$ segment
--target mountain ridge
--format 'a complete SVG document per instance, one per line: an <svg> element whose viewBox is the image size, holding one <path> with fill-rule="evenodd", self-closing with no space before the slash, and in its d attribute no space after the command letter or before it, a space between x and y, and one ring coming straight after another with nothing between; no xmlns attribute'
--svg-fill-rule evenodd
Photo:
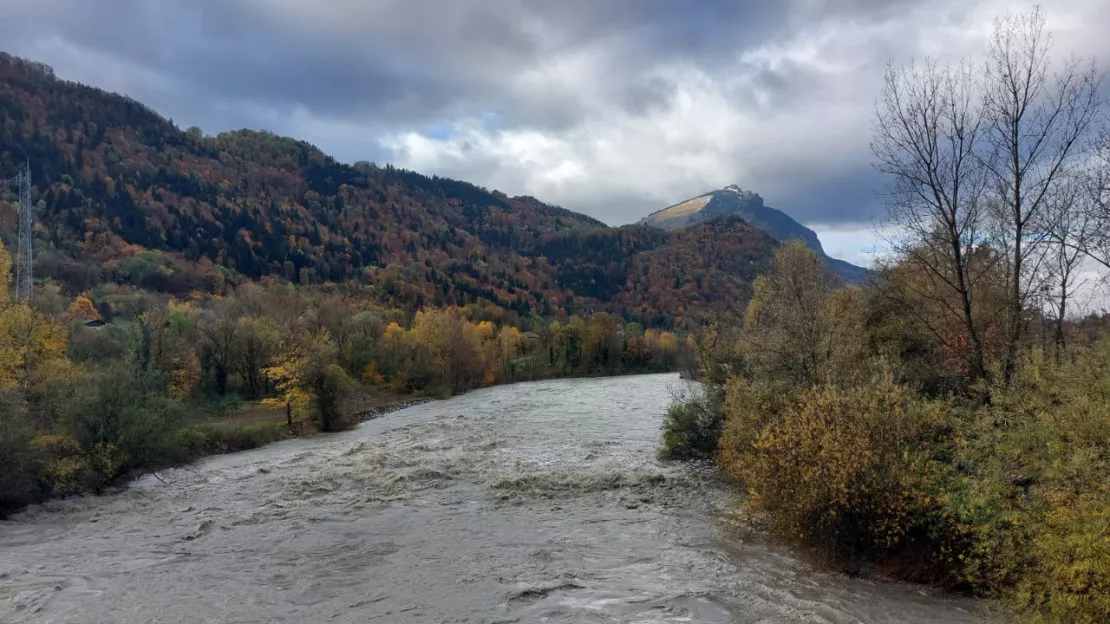
<svg viewBox="0 0 1110 624"><path fill-rule="evenodd" d="M795 220L786 213L766 205L760 194L744 190L735 184L698 195L658 210L640 220L640 224L655 226L668 231L674 231L718 218L724 215L735 215L779 241L799 239L821 256L827 266L848 283L858 283L863 281L868 273L867 269L827 255L816 233Z"/></svg>
<svg viewBox="0 0 1110 624"><path fill-rule="evenodd" d="M750 282L766 267L775 242L761 231L735 219L700 225L680 233L635 225L612 228L593 218L525 196L513 197L469 183L365 162L343 164L306 142L263 131L240 130L207 137L197 128L183 129L132 98L57 78L47 65L0 54L0 171L14 171L16 164L30 161L41 207L36 228L36 275L56 281L65 292L78 293L110 283L189 297L196 293L220 294L244 280L280 279L299 284L341 284L355 295L411 311L427 305L480 305L519 319L608 312L649 326L675 326L704 317L743 309L750 295ZM8 196L0 195L0 239L13 244L15 207Z"/></svg>

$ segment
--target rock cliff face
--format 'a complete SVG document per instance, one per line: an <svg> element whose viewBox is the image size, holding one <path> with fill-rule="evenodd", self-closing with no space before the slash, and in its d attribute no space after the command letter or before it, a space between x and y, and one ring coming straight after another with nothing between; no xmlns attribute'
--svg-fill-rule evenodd
<svg viewBox="0 0 1110 624"><path fill-rule="evenodd" d="M830 268L849 283L856 283L866 278L867 270L844 261L827 256L815 232L797 222L786 213L766 205L762 197L754 192L744 190L734 184L697 196L658 211L644 218L641 223L672 231L725 216L736 216L779 241L799 239L823 257Z"/></svg>

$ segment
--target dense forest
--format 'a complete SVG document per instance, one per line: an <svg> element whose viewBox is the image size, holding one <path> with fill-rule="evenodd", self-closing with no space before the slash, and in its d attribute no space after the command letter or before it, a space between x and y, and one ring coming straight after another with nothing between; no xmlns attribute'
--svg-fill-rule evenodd
<svg viewBox="0 0 1110 624"><path fill-rule="evenodd" d="M1105 108L1098 91L1106 79L1094 66L1073 62L1052 75L1044 14L1037 11L998 19L982 68L927 62L889 68L877 109L873 148L879 168L890 178L889 215L904 235L887 263L867 285L838 290L817 254L796 241L778 247L770 270L757 280L742 323L721 323L699 337L698 352L705 393L670 408L661 455L672 459L713 458L747 495L745 510L777 537L851 573L870 567L895 576L992 598L1005 607L1005 621L1110 622L1110 314L1075 314L1087 266L1110 271L1110 135L1100 125Z"/></svg>
<svg viewBox="0 0 1110 624"><path fill-rule="evenodd" d="M442 397L493 384L562 376L581 376L675 370L689 351L689 337L625 322L605 312L534 324L535 331L524 331L508 322L506 311L491 304L421 309L412 314L348 295L340 289L296 285L271 278L242 284L221 295L184 298L107 283L73 297L51 283L38 288L31 303L10 300L11 258L0 245L0 513L46 497L98 491L122 477L186 461L205 454L240 450L292 435L348 428L367 410L416 397ZM113 311L113 321L106 324L94 300ZM241 422L244 407L263 417Z"/></svg>
<svg viewBox="0 0 1110 624"><path fill-rule="evenodd" d="M466 183L369 163L341 164L307 143L247 129L208 137L197 128L183 130L135 100L56 78L48 66L0 54L0 174L11 176L22 162L30 163L38 208L36 275L56 281L65 293L75 295L105 283L126 284L183 298L194 292L220 295L242 282L270 276L301 285L335 283L359 290L359 295L412 313L424 306L496 305L526 325L531 317L558 318L603 311L650 326L673 329L692 325L712 312L746 304L752 278L765 267L774 241L738 220L724 224L704 224L688 232L669 233L647 226L610 228L591 218L526 197L511 197ZM15 206L0 198L0 236L11 245Z"/></svg>

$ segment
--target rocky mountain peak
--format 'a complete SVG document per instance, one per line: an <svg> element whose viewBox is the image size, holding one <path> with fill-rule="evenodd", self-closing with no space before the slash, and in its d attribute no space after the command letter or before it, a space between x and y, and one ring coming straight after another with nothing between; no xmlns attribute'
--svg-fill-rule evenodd
<svg viewBox="0 0 1110 624"><path fill-rule="evenodd" d="M835 271L850 282L859 281L866 272L861 268L842 261L827 257L815 232L799 223L786 213L766 205L762 197L757 193L745 190L734 183L717 190L702 194L662 209L644 218L641 222L671 231L680 229L725 216L737 216L779 241L799 239L826 259Z"/></svg>

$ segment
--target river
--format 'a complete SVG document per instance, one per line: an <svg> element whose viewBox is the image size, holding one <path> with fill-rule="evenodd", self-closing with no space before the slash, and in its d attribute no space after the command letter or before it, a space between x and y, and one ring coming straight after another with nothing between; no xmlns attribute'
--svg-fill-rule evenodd
<svg viewBox="0 0 1110 624"><path fill-rule="evenodd" d="M215 457L137 481L119 492L34 506L0 525L0 623L403 622L743 622L981 622L975 602L930 594L914 586L857 579L816 571L741 526L731 494L712 471L655 461L661 417L672 396L686 388L675 374L602 379L545 381L492 388L395 412L347 432L286 441L252 451Z"/></svg>

